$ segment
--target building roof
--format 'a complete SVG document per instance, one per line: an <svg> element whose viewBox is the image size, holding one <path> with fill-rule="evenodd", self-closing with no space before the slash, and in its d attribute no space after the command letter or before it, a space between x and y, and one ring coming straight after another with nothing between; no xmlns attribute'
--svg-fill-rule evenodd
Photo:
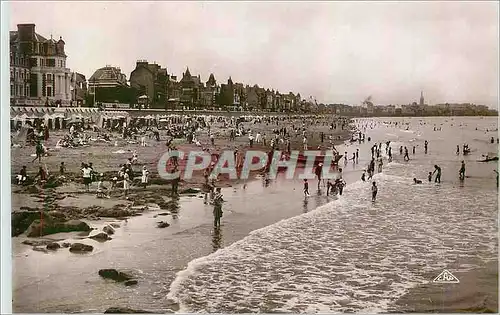
<svg viewBox="0 0 500 315"><path fill-rule="evenodd" d="M108 66L106 66L95 71L93 75L89 78L89 82L101 80L110 81L117 81L126 84L126 78L124 74L122 74L120 69L116 67Z"/></svg>
<svg viewBox="0 0 500 315"><path fill-rule="evenodd" d="M18 38L18 31L10 31L9 33L10 37L10 41L16 41ZM35 36L34 40L38 42L46 42L47 40L46 38L39 34L35 32Z"/></svg>
<svg viewBox="0 0 500 315"><path fill-rule="evenodd" d="M216 85L216 81L214 76L213 73L211 73L207 82L207 85Z"/></svg>

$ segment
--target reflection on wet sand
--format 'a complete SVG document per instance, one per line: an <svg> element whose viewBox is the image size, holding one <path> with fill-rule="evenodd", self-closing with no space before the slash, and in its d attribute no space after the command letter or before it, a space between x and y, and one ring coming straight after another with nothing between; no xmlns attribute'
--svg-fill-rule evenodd
<svg viewBox="0 0 500 315"><path fill-rule="evenodd" d="M219 228L214 228L213 232L212 233L212 242L213 252L214 252L221 248L223 236L220 226Z"/></svg>

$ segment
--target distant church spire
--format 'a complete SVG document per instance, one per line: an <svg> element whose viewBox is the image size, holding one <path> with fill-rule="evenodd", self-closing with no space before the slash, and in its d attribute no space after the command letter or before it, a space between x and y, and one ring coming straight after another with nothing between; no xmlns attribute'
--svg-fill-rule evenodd
<svg viewBox="0 0 500 315"><path fill-rule="evenodd" d="M424 105L424 100L423 91L421 91L420 101L420 105Z"/></svg>

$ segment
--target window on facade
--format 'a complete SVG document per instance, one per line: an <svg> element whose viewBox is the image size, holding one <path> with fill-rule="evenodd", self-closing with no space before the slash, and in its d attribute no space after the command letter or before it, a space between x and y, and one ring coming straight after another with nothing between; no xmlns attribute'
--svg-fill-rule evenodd
<svg viewBox="0 0 500 315"><path fill-rule="evenodd" d="M50 67L55 67L55 59L47 59L47 66Z"/></svg>
<svg viewBox="0 0 500 315"><path fill-rule="evenodd" d="M45 95L49 96L53 96L52 93L52 87L47 87L47 94Z"/></svg>
<svg viewBox="0 0 500 315"><path fill-rule="evenodd" d="M26 97L30 96L30 90L29 86L26 86L25 91L25 96L28 96Z"/></svg>
<svg viewBox="0 0 500 315"><path fill-rule="evenodd" d="M47 74L47 81L52 81L52 75L51 74Z"/></svg>

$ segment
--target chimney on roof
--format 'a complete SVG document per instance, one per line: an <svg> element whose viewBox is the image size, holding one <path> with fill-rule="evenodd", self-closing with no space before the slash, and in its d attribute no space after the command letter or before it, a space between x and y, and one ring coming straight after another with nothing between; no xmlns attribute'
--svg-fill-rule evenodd
<svg viewBox="0 0 500 315"><path fill-rule="evenodd" d="M31 41L35 40L35 24L19 24L17 25L18 31L18 37L20 42Z"/></svg>

